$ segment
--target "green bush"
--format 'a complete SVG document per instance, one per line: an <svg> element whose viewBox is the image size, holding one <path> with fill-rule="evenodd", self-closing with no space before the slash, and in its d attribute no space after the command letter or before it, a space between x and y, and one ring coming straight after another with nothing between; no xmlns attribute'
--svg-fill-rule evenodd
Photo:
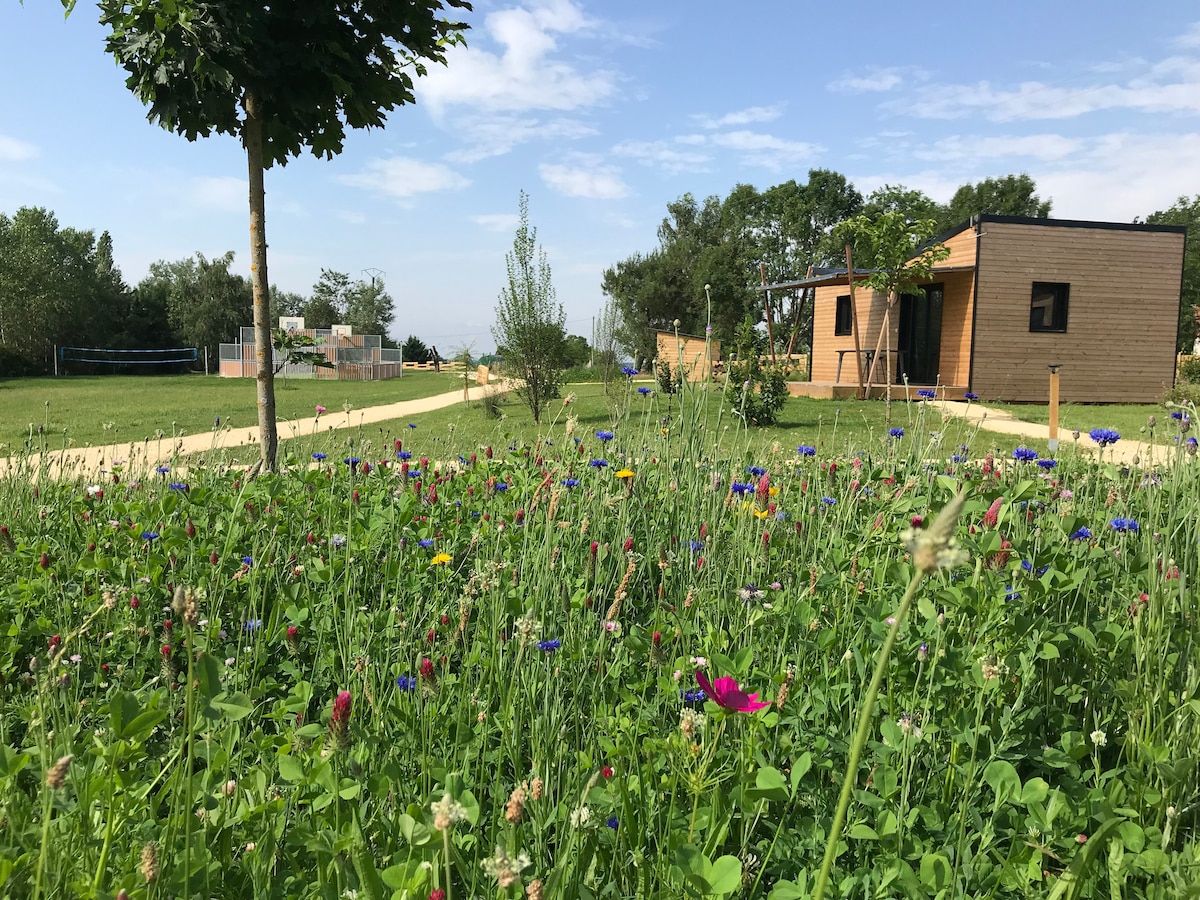
<svg viewBox="0 0 1200 900"><path fill-rule="evenodd" d="M1179 364L1177 373L1178 379L1191 385L1200 385L1200 357L1193 356L1184 360Z"/></svg>

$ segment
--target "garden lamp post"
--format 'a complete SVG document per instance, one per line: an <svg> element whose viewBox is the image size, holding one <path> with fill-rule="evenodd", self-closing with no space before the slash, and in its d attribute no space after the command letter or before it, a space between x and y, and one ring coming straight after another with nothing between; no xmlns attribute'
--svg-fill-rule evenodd
<svg viewBox="0 0 1200 900"><path fill-rule="evenodd" d="M1058 413L1059 401L1059 370L1063 364L1047 364L1050 371L1049 396L1049 433L1048 447L1051 453L1057 453L1059 443L1058 436L1058 425L1059 417Z"/></svg>

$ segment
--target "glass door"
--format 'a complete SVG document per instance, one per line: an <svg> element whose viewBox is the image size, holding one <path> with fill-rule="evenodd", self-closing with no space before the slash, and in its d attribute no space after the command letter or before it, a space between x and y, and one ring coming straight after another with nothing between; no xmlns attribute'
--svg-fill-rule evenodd
<svg viewBox="0 0 1200 900"><path fill-rule="evenodd" d="M900 310L898 348L900 352L897 368L898 381L906 380L911 384L936 384L939 372L940 347L944 286L939 283L924 286L922 295L902 295L900 299Z"/></svg>

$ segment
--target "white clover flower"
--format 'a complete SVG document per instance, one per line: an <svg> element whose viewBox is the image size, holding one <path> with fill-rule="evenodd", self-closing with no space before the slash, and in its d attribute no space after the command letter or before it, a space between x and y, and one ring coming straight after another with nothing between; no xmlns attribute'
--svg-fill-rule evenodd
<svg viewBox="0 0 1200 900"><path fill-rule="evenodd" d="M591 811L585 804L572 811L569 821L572 828L587 828L591 820Z"/></svg>
<svg viewBox="0 0 1200 900"><path fill-rule="evenodd" d="M431 804L431 811L434 816L434 827L439 830L445 830L456 822L465 820L467 816L466 808L449 794L445 793L441 799Z"/></svg>
<svg viewBox="0 0 1200 900"><path fill-rule="evenodd" d="M1105 732L1097 729L1090 734L1090 738L1093 744L1097 748L1104 748L1107 744L1107 736Z"/></svg>

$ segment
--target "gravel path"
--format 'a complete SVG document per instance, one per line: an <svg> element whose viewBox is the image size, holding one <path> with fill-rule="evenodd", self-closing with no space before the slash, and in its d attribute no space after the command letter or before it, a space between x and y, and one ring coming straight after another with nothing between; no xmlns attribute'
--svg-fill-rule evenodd
<svg viewBox="0 0 1200 900"><path fill-rule="evenodd" d="M140 476L176 456L214 449L255 448L251 458L257 459L258 429L257 425L243 428L222 428L198 434L53 451L41 454L0 458L0 478L24 475L32 480L38 477L96 479L112 460L124 460L125 471L132 477ZM463 402L463 391L456 390L434 396L348 411L332 411L310 418L278 422L277 428L280 440L312 435L319 430L354 428L361 425L407 417L448 407ZM476 401L491 392L507 390L510 386L506 381L469 388L469 400Z"/></svg>

